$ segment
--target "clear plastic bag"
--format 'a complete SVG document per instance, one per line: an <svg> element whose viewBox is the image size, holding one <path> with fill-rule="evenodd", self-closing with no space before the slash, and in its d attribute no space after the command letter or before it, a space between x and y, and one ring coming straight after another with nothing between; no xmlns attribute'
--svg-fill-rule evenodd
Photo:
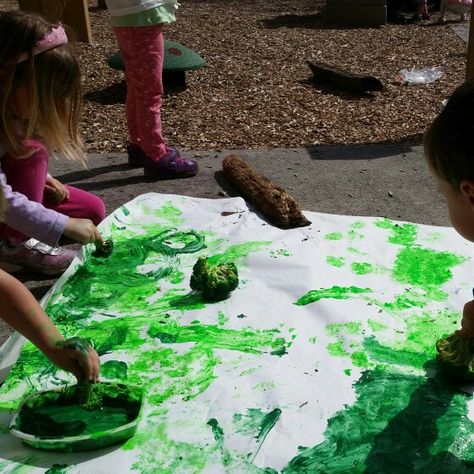
<svg viewBox="0 0 474 474"><path fill-rule="evenodd" d="M424 68L418 69L414 68L401 70L394 80L398 83L411 85L424 84L431 83L441 78L444 73L441 67L430 67L428 68Z"/></svg>

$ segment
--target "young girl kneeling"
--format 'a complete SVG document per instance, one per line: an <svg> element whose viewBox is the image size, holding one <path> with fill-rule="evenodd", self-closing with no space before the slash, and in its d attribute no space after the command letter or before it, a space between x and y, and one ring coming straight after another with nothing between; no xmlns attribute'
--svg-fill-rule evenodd
<svg viewBox="0 0 474 474"><path fill-rule="evenodd" d="M57 246L61 234L83 244L102 240L96 226L105 217L105 208L101 199L87 192L61 183L48 174L48 159L59 151L68 158L84 163L84 155L78 129L81 105L81 87L79 65L69 48L66 33L61 25L54 26L38 15L21 11L14 11L0 14L0 186L8 205L3 224L0 229L0 260L51 275L61 274L69 265L77 252Z"/></svg>

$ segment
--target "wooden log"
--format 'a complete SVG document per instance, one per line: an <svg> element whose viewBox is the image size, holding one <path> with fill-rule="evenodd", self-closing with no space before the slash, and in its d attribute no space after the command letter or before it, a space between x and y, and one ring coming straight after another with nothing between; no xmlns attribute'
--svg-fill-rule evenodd
<svg viewBox="0 0 474 474"><path fill-rule="evenodd" d="M360 94L370 91L379 91L383 90L383 85L380 80L372 76L356 74L338 69L334 67L321 63L314 63L307 61L308 65L312 71L316 80L322 82L332 84L340 88L353 93Z"/></svg>
<svg viewBox="0 0 474 474"><path fill-rule="evenodd" d="M224 158L223 163L223 172L226 179L234 185L242 194L249 201L267 217L274 224L279 227L285 229L306 226L312 224L303 214L296 200L281 187L273 182L268 178L260 174L237 155L231 154Z"/></svg>

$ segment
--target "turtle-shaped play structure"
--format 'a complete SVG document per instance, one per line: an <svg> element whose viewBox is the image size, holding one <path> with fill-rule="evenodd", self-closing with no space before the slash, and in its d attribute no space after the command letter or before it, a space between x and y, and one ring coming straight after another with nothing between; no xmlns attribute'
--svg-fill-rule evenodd
<svg viewBox="0 0 474 474"><path fill-rule="evenodd" d="M179 43L165 39L164 44L165 48L165 52L163 68L163 82L165 84L177 87L186 87L186 71L199 69L203 67L205 63L204 59L197 53ZM119 51L110 57L107 64L114 69L119 70L125 70L125 65Z"/></svg>

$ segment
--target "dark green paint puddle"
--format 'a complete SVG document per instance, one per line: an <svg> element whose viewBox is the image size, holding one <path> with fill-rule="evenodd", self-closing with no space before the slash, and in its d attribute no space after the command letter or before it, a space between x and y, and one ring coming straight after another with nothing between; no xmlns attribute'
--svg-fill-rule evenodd
<svg viewBox="0 0 474 474"><path fill-rule="evenodd" d="M78 392L75 386L58 391L51 391L40 393L24 403L18 415L16 429L24 433L30 434L38 438L57 439L82 435L97 435L127 424L137 419L141 407L143 394L140 390L127 387L123 385L102 384L97 385L95 389L100 391L101 399L101 405L92 409L85 410L78 401Z"/></svg>

